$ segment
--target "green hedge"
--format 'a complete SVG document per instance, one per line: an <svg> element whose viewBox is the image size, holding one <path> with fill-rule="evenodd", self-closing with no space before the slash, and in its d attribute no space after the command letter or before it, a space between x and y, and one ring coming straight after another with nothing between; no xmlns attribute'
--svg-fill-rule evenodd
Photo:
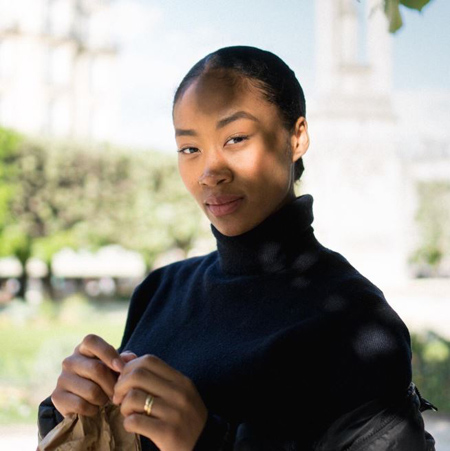
<svg viewBox="0 0 450 451"><path fill-rule="evenodd" d="M412 340L413 358L412 362L413 366L413 380L419 389L422 395L436 406L440 412L450 413L450 342L442 337L432 332L420 335L412 334Z"/></svg>

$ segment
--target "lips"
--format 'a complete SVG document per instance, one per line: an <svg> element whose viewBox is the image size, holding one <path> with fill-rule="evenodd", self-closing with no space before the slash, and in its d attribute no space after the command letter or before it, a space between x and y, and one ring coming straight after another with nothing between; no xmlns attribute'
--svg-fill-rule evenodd
<svg viewBox="0 0 450 451"><path fill-rule="evenodd" d="M234 195L227 195L222 195L214 196L210 196L205 200L206 208L217 217L218 217L230 214L236 211L240 206L242 204L243 198L242 196Z"/></svg>
<svg viewBox="0 0 450 451"><path fill-rule="evenodd" d="M214 196L212 195L207 197L205 201L205 204L209 205L213 205L213 206L226 204L235 201L239 199L242 199L242 196L234 195L229 194L231 195L222 194L224 195L220 195Z"/></svg>

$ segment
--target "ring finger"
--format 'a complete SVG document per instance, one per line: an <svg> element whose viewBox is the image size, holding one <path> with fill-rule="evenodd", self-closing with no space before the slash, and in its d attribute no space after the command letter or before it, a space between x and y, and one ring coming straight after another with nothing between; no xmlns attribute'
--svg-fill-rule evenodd
<svg viewBox="0 0 450 451"><path fill-rule="evenodd" d="M159 418L163 417L163 412L165 409L165 405L163 399L158 397L155 397L151 394L147 393L142 390L135 388L131 388L125 396L121 404L121 408L120 408L122 415L126 417L134 413L144 414L152 417ZM146 401L148 396L153 396L153 402L151 406L150 415L145 412Z"/></svg>

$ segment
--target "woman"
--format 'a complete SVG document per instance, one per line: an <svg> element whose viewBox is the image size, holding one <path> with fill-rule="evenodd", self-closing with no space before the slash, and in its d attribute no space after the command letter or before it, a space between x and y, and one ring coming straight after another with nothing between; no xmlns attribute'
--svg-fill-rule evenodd
<svg viewBox="0 0 450 451"><path fill-rule="evenodd" d="M179 168L184 184L210 220L218 251L156 269L137 287L132 298L123 340L119 352L99 337L89 335L63 363L63 369L43 417L52 409L56 421L69 414L93 415L109 400L121 406L126 430L141 434L143 450L218 450L227 449L266 450L336 450L340 449L413 450L434 449L432 437L425 433L419 410L426 405L411 385L410 340L406 326L386 302L381 291L359 273L340 255L322 246L313 235L312 196L294 196L294 184L303 172L302 158L309 146L304 94L294 74L283 61L271 53L250 47L227 47L206 56L193 67L180 84L174 98L173 115L179 158Z"/></svg>

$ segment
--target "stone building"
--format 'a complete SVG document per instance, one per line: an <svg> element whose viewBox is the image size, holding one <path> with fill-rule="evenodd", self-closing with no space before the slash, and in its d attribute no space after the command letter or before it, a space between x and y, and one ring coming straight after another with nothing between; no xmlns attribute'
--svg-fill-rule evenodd
<svg viewBox="0 0 450 451"><path fill-rule="evenodd" d="M387 20L377 0L368 0L362 3L345 0L316 0L316 97L308 113L312 146L305 158L304 191L312 193L315 199L315 227L323 244L342 253L367 277L386 286L404 283L412 276L409 259L419 239L415 216L418 206L417 182L421 180L450 180L450 147L448 143L422 145L423 137L408 138L395 107L395 96L392 89L392 37L388 32Z"/></svg>
<svg viewBox="0 0 450 451"><path fill-rule="evenodd" d="M117 112L117 89L115 65L117 50L111 36L110 13L110 0L0 0L0 125L13 128L30 134L80 138L81 139L110 140L115 127Z"/></svg>

